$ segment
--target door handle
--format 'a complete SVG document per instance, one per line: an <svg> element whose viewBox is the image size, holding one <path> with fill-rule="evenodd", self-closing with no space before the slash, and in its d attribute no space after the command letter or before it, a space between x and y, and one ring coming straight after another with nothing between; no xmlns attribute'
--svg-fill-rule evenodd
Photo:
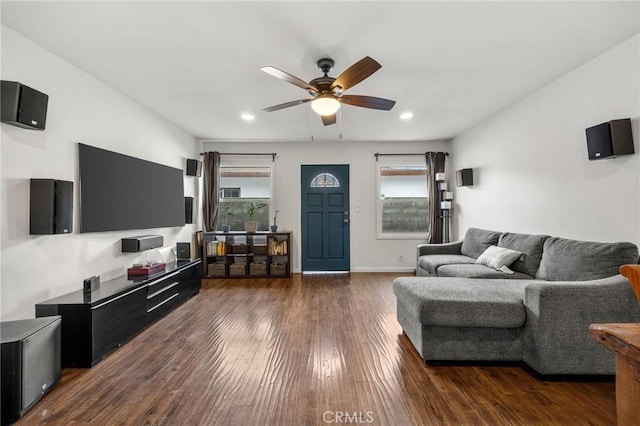
<svg viewBox="0 0 640 426"><path fill-rule="evenodd" d="M344 224L348 224L350 222L349 219L345 218L343 221Z"/></svg>

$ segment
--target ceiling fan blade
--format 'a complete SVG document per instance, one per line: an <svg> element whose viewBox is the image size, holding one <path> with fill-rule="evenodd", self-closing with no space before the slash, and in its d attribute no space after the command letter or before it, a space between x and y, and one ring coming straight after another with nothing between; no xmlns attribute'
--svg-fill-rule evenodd
<svg viewBox="0 0 640 426"><path fill-rule="evenodd" d="M290 107L302 104L310 101L313 99L299 99L301 100L292 101L276 105L266 108L263 109L264 111L271 112Z"/></svg>
<svg viewBox="0 0 640 426"><path fill-rule="evenodd" d="M337 99L342 103L354 106L362 107L381 110L391 110L396 102L392 100L381 98L368 96L348 95L344 95Z"/></svg>
<svg viewBox="0 0 640 426"><path fill-rule="evenodd" d="M354 86L368 77L381 68L380 64L369 56L367 56L362 59L351 66L338 76L335 81L331 85L329 90L332 90L338 86L344 91Z"/></svg>
<svg viewBox="0 0 640 426"><path fill-rule="evenodd" d="M304 89L314 92L318 92L317 89L301 79L279 69L270 66L266 66L259 69L277 78L288 82Z"/></svg>
<svg viewBox="0 0 640 426"><path fill-rule="evenodd" d="M331 125L336 123L336 115L335 113L331 115L321 116L322 121L325 126Z"/></svg>

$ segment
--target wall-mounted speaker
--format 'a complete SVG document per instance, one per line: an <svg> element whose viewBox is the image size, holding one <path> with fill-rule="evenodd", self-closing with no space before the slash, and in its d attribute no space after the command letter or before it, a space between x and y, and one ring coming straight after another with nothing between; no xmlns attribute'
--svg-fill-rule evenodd
<svg viewBox="0 0 640 426"><path fill-rule="evenodd" d="M630 118L614 120L585 129L589 160L594 160L608 158L612 158L619 155L625 155L634 154L634 150L631 123Z"/></svg>
<svg viewBox="0 0 640 426"><path fill-rule="evenodd" d="M458 187L465 186L473 186L473 168L465 168L467 169L456 170L456 184Z"/></svg>
<svg viewBox="0 0 640 426"><path fill-rule="evenodd" d="M30 179L30 234L35 235L64 234L73 232L73 182L50 179Z"/></svg>
<svg viewBox="0 0 640 426"><path fill-rule="evenodd" d="M162 247L163 243L163 236L159 235L144 235L127 238L123 238L121 241L121 251L129 253L136 252L140 252L160 247Z"/></svg>
<svg viewBox="0 0 640 426"><path fill-rule="evenodd" d="M56 316L23 320L2 322L0 326L1 342L1 424L9 424L15 422L20 417L49 391L59 380L61 376L61 316Z"/></svg>
<svg viewBox="0 0 640 426"><path fill-rule="evenodd" d="M177 259L190 259L191 257L191 244L188 242L177 242Z"/></svg>
<svg viewBox="0 0 640 426"><path fill-rule="evenodd" d="M202 162L198 160L192 159L187 159L187 164L186 175L189 176L195 176L199 177L201 176L202 166Z"/></svg>
<svg viewBox="0 0 640 426"><path fill-rule="evenodd" d="M1 121L24 128L36 130L45 130L48 101L48 95L17 82L2 80L0 89L1 97Z"/></svg>
<svg viewBox="0 0 640 426"><path fill-rule="evenodd" d="M193 220L194 219L193 215L194 211L193 207L194 203L194 198L192 197L184 197L185 205L185 224L190 224L194 223Z"/></svg>

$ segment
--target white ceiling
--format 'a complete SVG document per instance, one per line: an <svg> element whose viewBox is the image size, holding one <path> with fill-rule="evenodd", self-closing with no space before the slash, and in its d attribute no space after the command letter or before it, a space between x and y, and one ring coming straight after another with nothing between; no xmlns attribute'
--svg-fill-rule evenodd
<svg viewBox="0 0 640 426"><path fill-rule="evenodd" d="M2 2L2 23L202 139L227 140L292 140L311 139L378 140L431 140L453 137L538 88L576 68L640 31L639 1L569 2L385 2L381 1L255 2L174 1L110 2ZM337 124L325 128L308 103L268 114L261 109L276 104L308 97L306 91L259 71L260 66L271 65L308 81L321 75L314 62L327 55L336 61L333 77L364 56L371 56L383 65L379 71L346 93L396 99L395 108L389 112L346 106L341 107ZM242 112L252 112L257 118L248 124L239 117ZM400 121L399 114L408 110L415 114L411 121Z"/></svg>

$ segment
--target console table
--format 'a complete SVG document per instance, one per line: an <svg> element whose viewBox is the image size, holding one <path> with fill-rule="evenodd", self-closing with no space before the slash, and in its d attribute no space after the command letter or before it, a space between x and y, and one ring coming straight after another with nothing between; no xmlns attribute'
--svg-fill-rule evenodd
<svg viewBox="0 0 640 426"><path fill-rule="evenodd" d="M112 350L127 341L147 326L151 324L200 291L202 274L201 259L188 259L169 263L164 270L147 277L132 277L122 276L102 283L99 289L87 294L83 293L82 289L36 304L36 317L60 315L62 319L61 330L61 361L63 367L92 367L100 361Z"/></svg>
<svg viewBox="0 0 640 426"><path fill-rule="evenodd" d="M631 425L636 425L640 417L640 324L592 324L589 329L593 338L600 343L614 350L616 358L616 404L618 425L622 426Z"/></svg>

